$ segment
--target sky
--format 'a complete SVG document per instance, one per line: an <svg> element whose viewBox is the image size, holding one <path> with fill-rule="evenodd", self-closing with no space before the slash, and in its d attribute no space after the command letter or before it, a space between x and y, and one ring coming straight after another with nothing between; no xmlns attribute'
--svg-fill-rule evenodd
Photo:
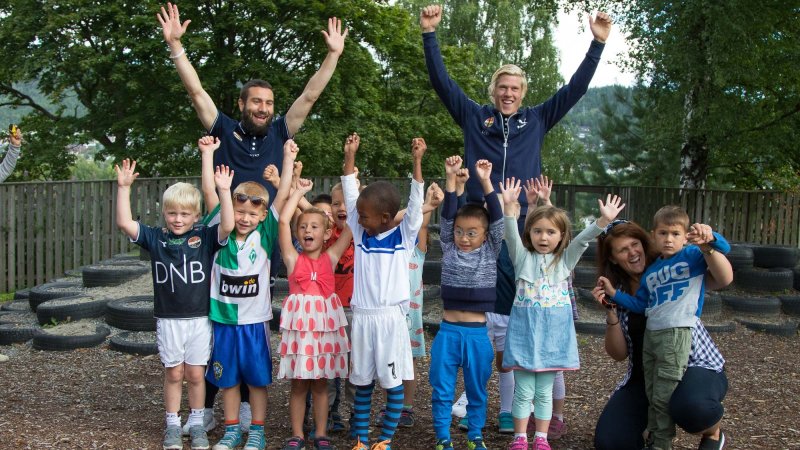
<svg viewBox="0 0 800 450"><path fill-rule="evenodd" d="M592 34L588 27L588 20L586 14L575 12L568 14L559 12L559 23L555 35L555 44L559 51L561 62L559 66L561 74L565 81L569 80L583 59L592 39ZM632 73L624 73L615 64L621 57L617 54L624 53L627 49L625 38L619 27L615 25L612 30L605 47L600 64L589 87L598 87L616 84L631 86L635 80Z"/></svg>

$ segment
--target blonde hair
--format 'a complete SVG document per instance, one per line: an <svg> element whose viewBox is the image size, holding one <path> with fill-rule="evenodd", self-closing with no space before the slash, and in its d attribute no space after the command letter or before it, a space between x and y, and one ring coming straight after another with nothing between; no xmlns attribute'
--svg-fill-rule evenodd
<svg viewBox="0 0 800 450"><path fill-rule="evenodd" d="M162 199L162 212L174 207L190 209L196 214L201 213L201 194L198 188L192 184L183 182L177 182L166 189L163 194Z"/></svg>
<svg viewBox="0 0 800 450"><path fill-rule="evenodd" d="M492 76L488 91L489 96L493 101L494 97L494 93L496 86L497 80L501 75L517 76L521 78L522 88L521 96L524 97L527 91L528 84L526 75L520 67L513 64L506 64L497 69Z"/></svg>
<svg viewBox="0 0 800 450"><path fill-rule="evenodd" d="M295 221L294 230L295 235L297 235L297 230L300 222L302 218L306 215L312 214L316 214L320 215L323 219L323 225L325 228L325 230L331 229L333 225L331 217L323 210L319 208L313 206L301 212L297 217Z"/></svg>
<svg viewBox="0 0 800 450"><path fill-rule="evenodd" d="M562 233L561 240L553 251L554 259L552 264L556 264L560 259L564 250L571 239L571 223L565 210L552 206L540 206L529 212L526 218L523 235L521 237L524 247L531 252L535 252L535 247L531 241L530 234L534 224L541 219L546 219L553 223Z"/></svg>
<svg viewBox="0 0 800 450"><path fill-rule="evenodd" d="M250 197L261 197L264 201L261 206L263 206L266 211L269 200L269 194L265 187L259 183L251 181L241 182L232 192L232 196L236 194L242 194L246 195Z"/></svg>
<svg viewBox="0 0 800 450"><path fill-rule="evenodd" d="M682 207L675 205L668 205L659 209L655 214L653 220L653 227L654 231L659 225L669 226L678 225L683 227L685 231L688 231L690 224L690 219L686 211Z"/></svg>

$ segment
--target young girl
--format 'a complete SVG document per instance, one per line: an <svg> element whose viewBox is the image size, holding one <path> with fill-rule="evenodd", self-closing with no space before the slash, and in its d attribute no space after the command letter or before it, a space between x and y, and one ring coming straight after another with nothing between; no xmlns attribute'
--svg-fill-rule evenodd
<svg viewBox="0 0 800 450"><path fill-rule="evenodd" d="M555 375L558 370L577 370L579 366L577 343L568 286L570 273L587 247L617 215L624 207L619 197L608 195L605 203L598 199L600 218L570 242L570 223L565 211L551 206L542 206L528 213L522 238L516 226L517 202L521 189L520 181L511 178L501 187L504 203L505 237L515 272L517 291L509 321L503 363L504 368L514 369L515 387L512 409L515 436L508 450L528 450L526 430L529 418L531 398L534 400L535 438L532 450L550 450L547 434L552 412L552 392Z"/></svg>
<svg viewBox="0 0 800 450"><path fill-rule="evenodd" d="M282 332L280 348L281 359L278 377L291 379L290 400L290 416L293 436L288 439L284 449L304 449L303 428L307 394L310 388L313 396L315 432L314 447L318 450L334 448L326 435L328 408L327 380L334 377L347 377L349 344L345 329L347 322L340 299L335 292L333 270L341 255L349 244L351 237L349 228L345 229L335 244L323 252L323 246L332 235L331 222L323 210L308 207L296 220L296 236L302 247L302 253L298 253L292 243L290 220L300 200L314 186L310 180L300 179L280 215L279 226L279 241L284 263L289 274L289 295L283 302L280 325Z"/></svg>

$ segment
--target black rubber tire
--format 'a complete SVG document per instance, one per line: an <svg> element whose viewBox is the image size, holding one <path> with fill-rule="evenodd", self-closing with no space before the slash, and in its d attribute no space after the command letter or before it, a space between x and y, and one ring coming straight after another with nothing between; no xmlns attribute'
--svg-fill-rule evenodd
<svg viewBox="0 0 800 450"><path fill-rule="evenodd" d="M734 282L737 287L745 290L757 292L781 292L793 288L793 274L792 269L782 268L760 269L756 267L751 269L744 269L737 271L734 278Z"/></svg>
<svg viewBox="0 0 800 450"><path fill-rule="evenodd" d="M113 337L111 337L109 347L113 350L129 354L139 355L143 356L157 354L158 352L157 342L147 343L139 342L128 340L131 333L129 332L121 332Z"/></svg>
<svg viewBox="0 0 800 450"><path fill-rule="evenodd" d="M15 343L25 342L31 339L36 335L41 332L41 328L34 326L22 326L15 324L0 324L0 345L9 345Z"/></svg>
<svg viewBox="0 0 800 450"><path fill-rule="evenodd" d="M88 265L83 270L83 283L85 287L116 286L143 275L150 272L150 267L137 262L124 261L124 262L113 263L113 267L122 266L122 268L110 268L110 265L106 264Z"/></svg>
<svg viewBox="0 0 800 450"><path fill-rule="evenodd" d="M596 240L589 243L588 247L581 256L580 261L583 262L595 263L597 256L597 247L598 245Z"/></svg>
<svg viewBox="0 0 800 450"><path fill-rule="evenodd" d="M426 260L423 267L422 278L423 284L430 285L441 285L441 279L442 265L441 261Z"/></svg>
<svg viewBox="0 0 800 450"><path fill-rule="evenodd" d="M110 330L105 325L97 325L95 333L86 335L57 335L48 333L44 331L33 336L33 348L38 350L59 351L64 351L82 348L88 348L97 346L103 343L108 335L110 334Z"/></svg>
<svg viewBox="0 0 800 450"><path fill-rule="evenodd" d="M108 325L118 328L131 331L156 331L156 320L154 316L154 299L152 295L136 296L126 297L110 301L106 307L106 316L105 320ZM139 303L143 301L150 301L150 306L146 308L131 306L132 303Z"/></svg>
<svg viewBox="0 0 800 450"><path fill-rule="evenodd" d="M84 294L84 290L81 286L79 280L75 282L56 282L48 283L32 288L30 292L29 301L30 309L35 313L39 304L51 299Z"/></svg>
<svg viewBox="0 0 800 450"><path fill-rule="evenodd" d="M96 299L89 301L84 300L93 298L85 295L79 295L49 300L39 305L36 313L39 324L43 325L53 322L75 321L86 318L95 318L105 316L108 299Z"/></svg>
<svg viewBox="0 0 800 450"><path fill-rule="evenodd" d="M80 268L72 269L65 271L64 276L67 278L77 278L79 282L80 280L82 283L82 271L83 267L78 267Z"/></svg>
<svg viewBox="0 0 800 450"><path fill-rule="evenodd" d="M0 307L0 311L21 312L31 312L30 305L28 300L18 300L20 301L15 301L3 303Z"/></svg>
<svg viewBox="0 0 800 450"><path fill-rule="evenodd" d="M598 305L592 294L590 289L582 288L575 287L576 300L580 304L588 308L597 308Z"/></svg>
<svg viewBox="0 0 800 450"><path fill-rule="evenodd" d="M796 335L798 327L798 323L793 321L776 324L774 323L761 323L753 321L743 320L738 321L747 328L756 331L764 332L768 334L780 336L792 336Z"/></svg>
<svg viewBox="0 0 800 450"><path fill-rule="evenodd" d="M718 316L722 311L722 300L719 294L707 292L705 295L703 308L702 313L702 317L714 316Z"/></svg>
<svg viewBox="0 0 800 450"><path fill-rule="evenodd" d="M795 295L793 296L777 296L781 301L781 307L783 312L788 315L795 316L800 316L800 296Z"/></svg>
<svg viewBox="0 0 800 450"><path fill-rule="evenodd" d="M573 278L572 283L574 287L588 288L592 288L596 285L598 276L596 267L589 265L584 265L578 264L573 271Z"/></svg>
<svg viewBox="0 0 800 450"><path fill-rule="evenodd" d="M112 256L111 260L124 261L136 261L136 262L140 261L140 257L139 254L135 253L120 253Z"/></svg>
<svg viewBox="0 0 800 450"><path fill-rule="evenodd" d="M735 322L727 322L729 323L715 324L703 324L706 330L710 333L734 332L736 328Z"/></svg>
<svg viewBox="0 0 800 450"><path fill-rule="evenodd" d="M722 295L724 306L735 312L748 313L752 313L768 315L776 315L780 313L781 307L781 303L779 299L775 297L745 297L729 295Z"/></svg>
<svg viewBox="0 0 800 450"><path fill-rule="evenodd" d="M800 290L800 267L795 267L793 270L793 285L794 289L799 290Z"/></svg>
<svg viewBox="0 0 800 450"><path fill-rule="evenodd" d="M581 334L600 335L604 335L607 327L606 323L602 322L590 322L576 321L574 323L576 332Z"/></svg>
<svg viewBox="0 0 800 450"><path fill-rule="evenodd" d="M796 266L798 262L798 247L774 245L760 245L753 247L754 262L754 266L765 268L792 268Z"/></svg>
<svg viewBox="0 0 800 450"><path fill-rule="evenodd" d="M426 255L426 260L441 261L443 253L442 251L440 239L436 238L434 239L430 239Z"/></svg>
<svg viewBox="0 0 800 450"><path fill-rule="evenodd" d="M754 260L753 250L752 246L743 244L731 244L731 250L726 256L731 264L733 269L736 270L752 268Z"/></svg>
<svg viewBox="0 0 800 450"><path fill-rule="evenodd" d="M30 288L27 288L15 291L14 296L14 300L26 300L29 298L30 292Z"/></svg>

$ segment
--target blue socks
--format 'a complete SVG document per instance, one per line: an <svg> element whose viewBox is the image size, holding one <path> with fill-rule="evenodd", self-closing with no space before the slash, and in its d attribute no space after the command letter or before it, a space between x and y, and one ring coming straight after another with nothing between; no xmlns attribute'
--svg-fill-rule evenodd
<svg viewBox="0 0 800 450"><path fill-rule="evenodd" d="M391 440L396 430L403 407L404 394L403 384L385 391L387 399L386 408L381 435L379 441Z"/></svg>
<svg viewBox="0 0 800 450"><path fill-rule="evenodd" d="M374 388L374 382L366 386L356 386L356 391L354 400L353 417L353 425L355 429L357 437L362 443L367 444L368 440L368 432L370 415L371 401Z"/></svg>

